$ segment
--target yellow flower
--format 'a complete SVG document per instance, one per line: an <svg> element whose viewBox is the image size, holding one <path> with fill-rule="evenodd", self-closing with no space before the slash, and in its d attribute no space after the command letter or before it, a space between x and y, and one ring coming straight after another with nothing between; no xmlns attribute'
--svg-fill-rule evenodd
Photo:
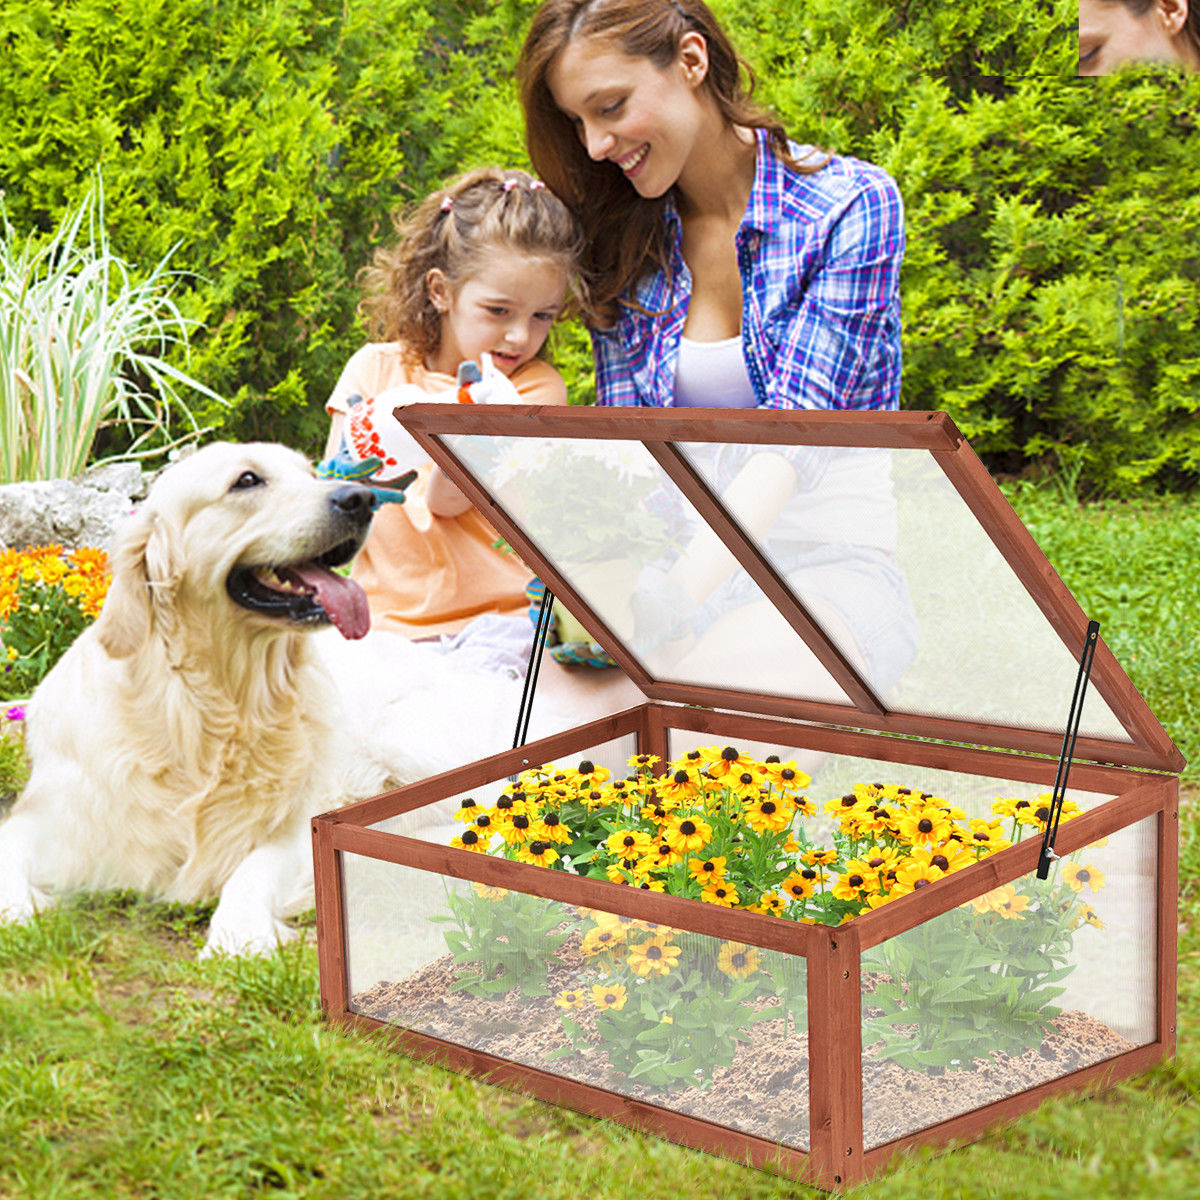
<svg viewBox="0 0 1200 1200"><path fill-rule="evenodd" d="M982 818L972 818L968 824L968 836L965 843L977 853L988 854L1008 847L1012 842L1004 836L1002 822L998 820L988 821Z"/></svg>
<svg viewBox="0 0 1200 1200"><path fill-rule="evenodd" d="M730 771L726 773L721 782L734 795L744 801L754 801L764 790L762 777L757 770L746 768L740 771Z"/></svg>
<svg viewBox="0 0 1200 1200"><path fill-rule="evenodd" d="M544 812L540 819L534 821L531 827L532 835L539 840L548 841L560 844L571 843L573 835L556 811Z"/></svg>
<svg viewBox="0 0 1200 1200"><path fill-rule="evenodd" d="M709 776L728 784L730 772L736 773L734 777L741 774L748 769L752 770L757 765L754 759L740 753L735 747L727 746L719 750L715 747L701 752L705 759Z"/></svg>
<svg viewBox="0 0 1200 1200"><path fill-rule="evenodd" d="M468 797L461 801L460 806L453 815L453 819L473 823L483 809L474 798Z"/></svg>
<svg viewBox="0 0 1200 1200"><path fill-rule="evenodd" d="M1106 879L1103 873L1091 864L1079 865L1068 861L1063 868L1063 879L1077 893L1088 887L1094 892L1098 891L1106 885Z"/></svg>
<svg viewBox="0 0 1200 1200"><path fill-rule="evenodd" d="M683 854L702 849L712 838L712 825L698 817L675 814L668 822L664 831L664 839L677 851Z"/></svg>
<svg viewBox="0 0 1200 1200"><path fill-rule="evenodd" d="M637 830L627 829L619 829L608 836L604 843L609 852L628 864L654 851L654 844L648 834Z"/></svg>
<svg viewBox="0 0 1200 1200"><path fill-rule="evenodd" d="M695 776L685 769L681 768L657 782L657 789L660 799L665 803L669 802L673 807L683 803L688 803L696 799L701 791L701 786Z"/></svg>
<svg viewBox="0 0 1200 1200"><path fill-rule="evenodd" d="M791 900L806 900L814 894L818 880L817 870L808 867L806 870L793 872L783 880L781 887L786 896Z"/></svg>
<svg viewBox="0 0 1200 1200"><path fill-rule="evenodd" d="M726 882L721 878L711 883L702 890L700 898L704 901L727 907L734 907L740 905L740 899L736 890L733 885Z"/></svg>
<svg viewBox="0 0 1200 1200"><path fill-rule="evenodd" d="M583 1007L586 1003L586 998L582 992L576 989L568 989L558 993L555 997L554 1002L557 1006L567 1009Z"/></svg>
<svg viewBox="0 0 1200 1200"><path fill-rule="evenodd" d="M688 865L693 877L706 884L713 880L724 879L727 858L723 856L704 859L696 858L690 859Z"/></svg>
<svg viewBox="0 0 1200 1200"><path fill-rule="evenodd" d="M749 906L747 910L765 915L782 916L786 905L785 899L777 892L769 890L762 893L757 904Z"/></svg>
<svg viewBox="0 0 1200 1200"><path fill-rule="evenodd" d="M722 972L734 979L743 979L759 970L759 955L757 949L740 943L724 942L718 954L717 966Z"/></svg>
<svg viewBox="0 0 1200 1200"><path fill-rule="evenodd" d="M653 766L661 761L659 756L651 754L638 754L627 759L627 765L635 770L638 774L651 774Z"/></svg>
<svg viewBox="0 0 1200 1200"><path fill-rule="evenodd" d="M822 866L831 865L837 861L838 854L836 850L821 848L812 848L801 854L801 861L810 866Z"/></svg>
<svg viewBox="0 0 1200 1200"><path fill-rule="evenodd" d="M908 811L898 821L898 832L900 837L911 845L940 845L948 839L951 831L951 824L944 811L929 806Z"/></svg>
<svg viewBox="0 0 1200 1200"><path fill-rule="evenodd" d="M944 877L946 873L936 866L919 862L908 861L896 870L895 884L891 892L896 896L908 894Z"/></svg>
<svg viewBox="0 0 1200 1200"><path fill-rule="evenodd" d="M654 844L654 849L642 861L642 865L648 870L653 871L662 870L683 861L683 854L676 850L663 838Z"/></svg>
<svg viewBox="0 0 1200 1200"><path fill-rule="evenodd" d="M598 767L589 760L582 760L576 770L567 769L560 773L563 777L562 782L575 790L589 791L602 785L611 777L611 771L606 768Z"/></svg>
<svg viewBox="0 0 1200 1200"><path fill-rule="evenodd" d="M990 912L999 914L1006 919L1023 919L1022 915L1029 902L1028 897L1017 895L1014 884L1005 884L969 902L976 912L982 914Z"/></svg>
<svg viewBox="0 0 1200 1200"><path fill-rule="evenodd" d="M624 1007L627 997L627 991L624 985L616 984L609 985L592 985L592 1001L597 1010L619 1010Z"/></svg>
<svg viewBox="0 0 1200 1200"><path fill-rule="evenodd" d="M453 847L487 854L489 844L488 839L482 836L474 829L468 827L460 836L456 836L450 839L449 845Z"/></svg>
<svg viewBox="0 0 1200 1200"><path fill-rule="evenodd" d="M853 859L847 863L843 872L836 880L832 889L833 896L838 899L857 902L863 899L864 893L878 890L880 876L859 859Z"/></svg>
<svg viewBox="0 0 1200 1200"><path fill-rule="evenodd" d="M476 882L471 885L476 894L482 898L493 901L497 901L508 894L508 890L503 888L482 884Z"/></svg>
<svg viewBox="0 0 1200 1200"><path fill-rule="evenodd" d="M588 957L605 951L613 950L625 941L625 930L618 926L597 926L587 931L581 942L581 952Z"/></svg>
<svg viewBox="0 0 1200 1200"><path fill-rule="evenodd" d="M809 786L811 780L809 776L798 768L795 761L781 762L773 759L769 759L760 766L765 777L774 787L791 792L799 791Z"/></svg>
<svg viewBox="0 0 1200 1200"><path fill-rule="evenodd" d="M508 845L523 845L534 838L534 824L535 818L525 811L513 812L505 819L496 820L494 828Z"/></svg>
<svg viewBox="0 0 1200 1200"><path fill-rule="evenodd" d="M1081 925L1085 923L1090 925L1097 929L1105 929L1104 924L1090 905L1085 905L1077 916L1073 924L1073 928L1077 928Z"/></svg>
<svg viewBox="0 0 1200 1200"><path fill-rule="evenodd" d="M635 974L643 977L654 975L666 976L678 963L681 949L664 938L657 937L645 942L630 946L626 963Z"/></svg>
<svg viewBox="0 0 1200 1200"><path fill-rule="evenodd" d="M794 807L791 801L785 797L767 795L745 804L745 814L746 824L757 833L777 833L783 831L791 823L794 813Z"/></svg>
<svg viewBox="0 0 1200 1200"><path fill-rule="evenodd" d="M559 859L560 855L551 843L538 840L532 840L519 845L515 851L514 856L516 860L540 866L548 867Z"/></svg>

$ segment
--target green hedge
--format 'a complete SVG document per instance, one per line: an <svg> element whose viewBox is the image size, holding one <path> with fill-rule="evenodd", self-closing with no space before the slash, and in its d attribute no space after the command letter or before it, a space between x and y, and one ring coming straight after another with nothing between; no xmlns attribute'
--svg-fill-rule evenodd
<svg viewBox="0 0 1200 1200"><path fill-rule="evenodd" d="M1074 80L1075 0L720 0L713 4L760 75L762 93L797 138L878 161L896 175L908 208L909 250L903 277L906 406L948 409L995 468L1049 462L1099 491L1125 492L1146 482L1191 482L1200 466L1195 417L1200 395L1196 297L1200 280L1200 78L1142 71L1107 79ZM362 341L352 277L388 228L388 211L470 164L525 160L511 67L534 1L466 2L263 0L125 0L118 13L96 0L9 0L0 15L6 69L0 77L0 181L14 225L49 227L102 165L114 248L132 261L152 262L177 242L176 265L197 273L182 299L199 322L190 369L235 403L217 417L231 437L277 437L315 451L325 429L322 404L345 358ZM558 359L577 399L590 393L587 342L579 329L558 336Z"/></svg>

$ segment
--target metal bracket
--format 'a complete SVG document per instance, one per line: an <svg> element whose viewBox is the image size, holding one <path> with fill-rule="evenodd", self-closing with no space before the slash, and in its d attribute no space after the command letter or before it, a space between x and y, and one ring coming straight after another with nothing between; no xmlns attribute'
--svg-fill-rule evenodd
<svg viewBox="0 0 1200 1200"><path fill-rule="evenodd" d="M518 748L526 743L533 701L542 658L552 621L552 608L554 596L547 587L542 596L535 625L535 631L520 704L513 748Z"/></svg>
<svg viewBox="0 0 1200 1200"><path fill-rule="evenodd" d="M1047 880L1051 862L1059 857L1054 849L1065 793L1066 785L1081 717L1083 697L1087 685L1098 637L1099 625L1098 621L1090 621L1087 629L1073 696L1045 829L1037 870L1037 878Z"/></svg>

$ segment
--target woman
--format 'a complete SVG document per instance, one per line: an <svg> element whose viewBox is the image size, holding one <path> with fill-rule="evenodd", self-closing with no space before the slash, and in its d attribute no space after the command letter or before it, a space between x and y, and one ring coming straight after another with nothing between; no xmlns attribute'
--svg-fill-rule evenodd
<svg viewBox="0 0 1200 1200"><path fill-rule="evenodd" d="M1107 75L1123 64L1132 61L1153 61L1178 64L1192 71L1200 70L1200 4L1192 0L1079 0L1079 76Z"/></svg>
<svg viewBox="0 0 1200 1200"><path fill-rule="evenodd" d="M597 403L604 405L895 410L900 390L899 268L904 246L902 205L894 182L876 166L799 147L752 99L753 76L705 5L697 0L546 0L533 18L519 66L529 152L535 169L580 219L587 242L583 267L596 363ZM803 448L717 457L709 474L744 527L766 539L768 552L849 656L882 687L894 682L912 656L907 595L894 559L894 514L886 466L859 455ZM646 657L676 643L679 674L705 675L743 632L759 642L771 615L716 547L698 542L632 600ZM865 540L833 547L818 526L840 501L861 513ZM812 667L763 644L763 687ZM867 614L846 598L865 591L872 596Z"/></svg>

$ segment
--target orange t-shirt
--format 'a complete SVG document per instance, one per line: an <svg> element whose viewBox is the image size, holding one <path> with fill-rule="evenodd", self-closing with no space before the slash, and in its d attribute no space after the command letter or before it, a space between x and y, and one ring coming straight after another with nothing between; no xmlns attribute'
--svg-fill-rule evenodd
<svg viewBox="0 0 1200 1200"><path fill-rule="evenodd" d="M353 563L352 577L366 590L374 627L401 632L415 639L457 632L482 613L519 614L528 606L523 592L533 573L512 553L502 553L493 546L499 535L474 508L454 517L435 516L427 507L426 492L433 464L425 460L418 468L418 478L406 491L404 504L385 504L377 510L367 542ZM455 379L415 362L402 343L377 343L364 346L350 358L326 406L328 413L348 412L347 398L355 394L370 398L391 387L408 383L433 393L455 388ZM536 358L518 369L510 379L524 401L536 404L566 404L566 390L559 374L548 364Z"/></svg>

